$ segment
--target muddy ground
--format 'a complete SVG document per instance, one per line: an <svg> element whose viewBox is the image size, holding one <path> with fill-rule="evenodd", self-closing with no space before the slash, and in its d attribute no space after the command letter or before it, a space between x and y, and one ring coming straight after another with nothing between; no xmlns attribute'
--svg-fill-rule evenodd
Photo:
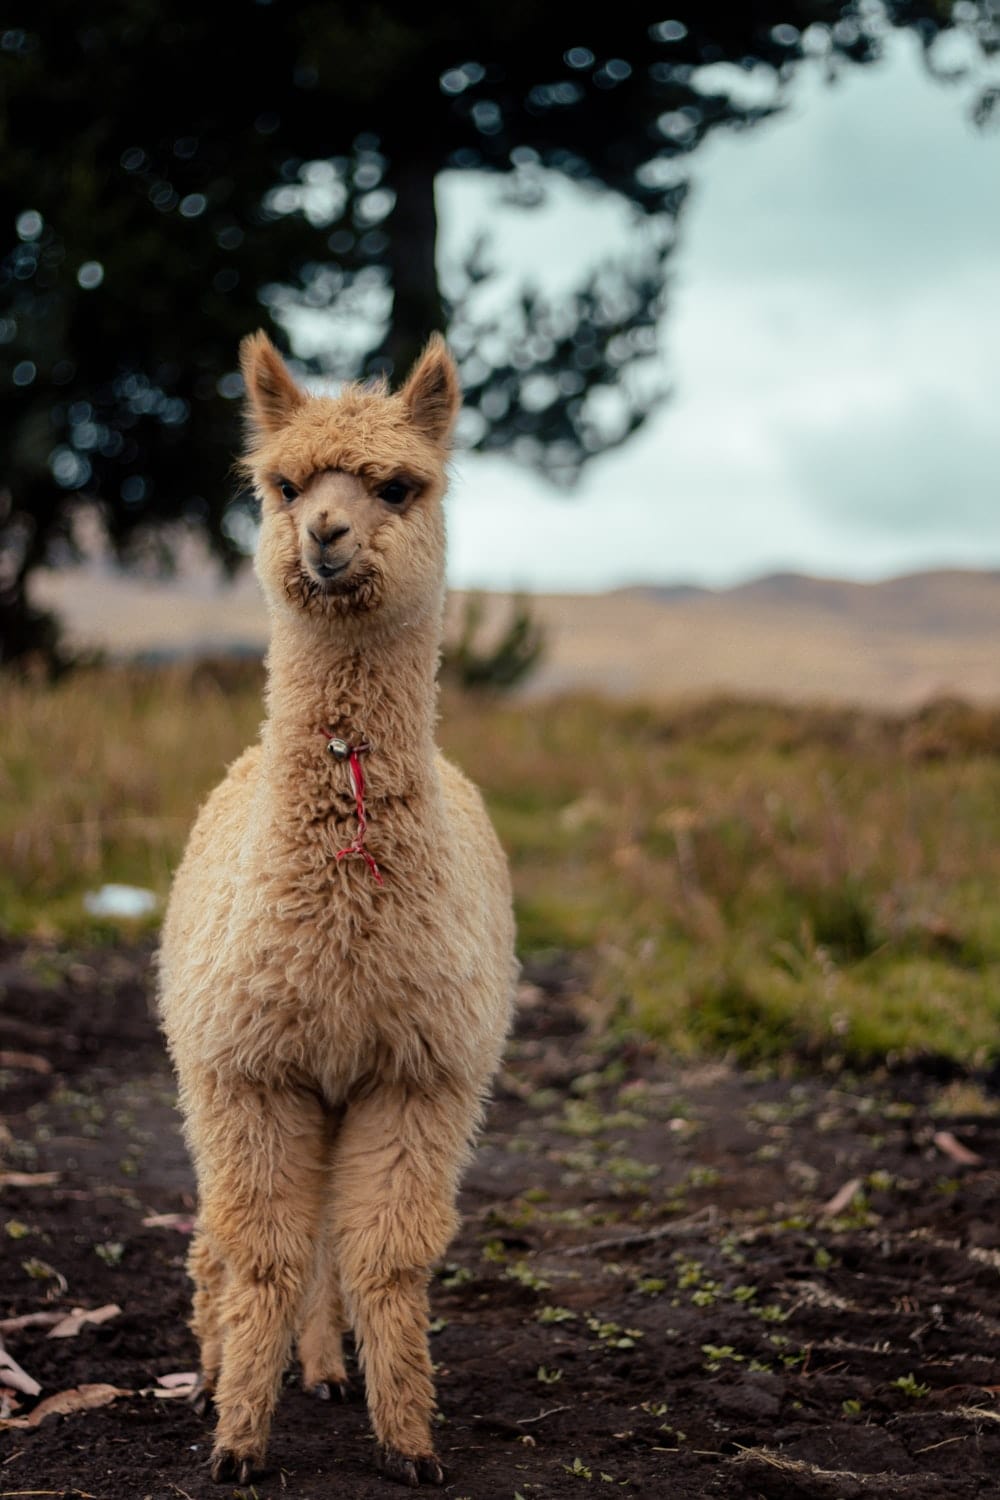
<svg viewBox="0 0 1000 1500"><path fill-rule="evenodd" d="M983 1090L915 1075L778 1077L717 1066L680 1067L637 1040L595 1044L581 1024L572 974L561 966L531 971L507 1065L463 1196L464 1226L433 1286L433 1337L441 1410L438 1436L450 1500L530 1500L626 1490L647 1497L801 1497L830 1500L873 1494L957 1500L1000 1495L1000 1217L997 1213L1000 1122ZM183 1265L193 1205L192 1180L173 1110L172 1082L150 1012L149 953L138 949L69 954L10 946L0 949L0 1076L6 1116L0 1200L0 1317L118 1304L121 1313L62 1338L37 1325L6 1332L7 1350L48 1396L82 1384L106 1383L137 1394L194 1367ZM101 1500L199 1500L237 1494L305 1500L402 1494L373 1475L373 1443L357 1379L346 1404L321 1404L300 1390L290 1370L273 1432L268 1469L252 1491L212 1486L204 1472L211 1431L184 1401L130 1393L105 1406L0 1431L0 1496L81 1494ZM37 1401L21 1393L12 1418L29 1416Z"/></svg>

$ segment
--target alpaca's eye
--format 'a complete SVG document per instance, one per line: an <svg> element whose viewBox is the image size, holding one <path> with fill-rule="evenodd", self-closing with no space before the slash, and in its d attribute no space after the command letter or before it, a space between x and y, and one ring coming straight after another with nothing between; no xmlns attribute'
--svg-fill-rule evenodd
<svg viewBox="0 0 1000 1500"><path fill-rule="evenodd" d="M299 491L295 485L286 480L280 480L278 486L279 490L283 498L288 502L294 501L299 496Z"/></svg>
<svg viewBox="0 0 1000 1500"><path fill-rule="evenodd" d="M399 505L403 503L410 493L411 487L403 481L397 479L389 482L380 489L378 493L383 500L392 505Z"/></svg>

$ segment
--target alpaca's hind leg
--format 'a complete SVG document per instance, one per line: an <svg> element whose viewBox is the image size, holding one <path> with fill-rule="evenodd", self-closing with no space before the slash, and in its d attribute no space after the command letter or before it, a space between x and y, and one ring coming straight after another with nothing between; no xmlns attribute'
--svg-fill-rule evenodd
<svg viewBox="0 0 1000 1500"><path fill-rule="evenodd" d="M324 1114L315 1096L289 1091L278 1092L228 1079L203 1092L196 1118L202 1225L224 1257L228 1273L219 1306L224 1345L214 1399L218 1417L212 1463L212 1478L245 1483L264 1457L272 1414L312 1265L327 1166Z"/></svg>
<svg viewBox="0 0 1000 1500"><path fill-rule="evenodd" d="M193 1237L187 1261L188 1273L194 1283L193 1310L190 1326L199 1344L200 1366L198 1381L191 1399L201 1412L206 1409L214 1393L222 1355L221 1301L225 1285L226 1271L224 1259L209 1237L200 1227Z"/></svg>
<svg viewBox="0 0 1000 1500"><path fill-rule="evenodd" d="M347 1378L343 1352L343 1335L348 1326L330 1227L328 1222L317 1245L312 1275L301 1315L297 1344L304 1389L323 1399L329 1399L333 1390L346 1396Z"/></svg>
<svg viewBox="0 0 1000 1500"><path fill-rule="evenodd" d="M365 1374L369 1410L379 1445L380 1466L387 1475L408 1484L443 1482L443 1473L434 1453L430 1426L434 1408L434 1391L427 1339L428 1307L427 1287L431 1264L445 1249L457 1227L454 1203L458 1176L479 1108L476 1098L430 1097L399 1086L385 1086L349 1107L334 1154L333 1183L336 1208L335 1235L344 1291Z"/></svg>

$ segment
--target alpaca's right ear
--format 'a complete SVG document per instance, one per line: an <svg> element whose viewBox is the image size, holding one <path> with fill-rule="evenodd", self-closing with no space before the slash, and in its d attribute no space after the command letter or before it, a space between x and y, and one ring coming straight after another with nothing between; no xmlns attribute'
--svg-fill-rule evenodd
<svg viewBox="0 0 1000 1500"><path fill-rule="evenodd" d="M282 428L306 398L296 383L278 351L262 329L242 339L240 347L240 362L247 398L247 421L251 434L269 435Z"/></svg>

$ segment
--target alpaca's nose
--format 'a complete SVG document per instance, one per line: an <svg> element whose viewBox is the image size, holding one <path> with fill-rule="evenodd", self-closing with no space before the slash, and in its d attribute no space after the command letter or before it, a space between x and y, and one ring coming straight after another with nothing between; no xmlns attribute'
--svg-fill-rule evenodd
<svg viewBox="0 0 1000 1500"><path fill-rule="evenodd" d="M350 527L346 524L331 523L324 521L313 522L308 529L308 534L320 548L333 544L349 533Z"/></svg>

